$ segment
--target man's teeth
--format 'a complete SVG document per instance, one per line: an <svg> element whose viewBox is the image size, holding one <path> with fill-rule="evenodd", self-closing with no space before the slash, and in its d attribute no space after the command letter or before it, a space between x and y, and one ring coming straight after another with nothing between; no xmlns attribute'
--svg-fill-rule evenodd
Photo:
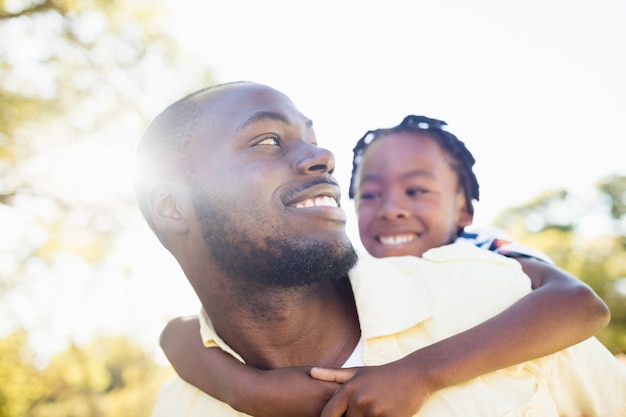
<svg viewBox="0 0 626 417"><path fill-rule="evenodd" d="M294 207L297 208L322 207L322 206L333 207L338 207L337 201L333 198L329 196L320 196L315 198L307 199L297 203Z"/></svg>
<svg viewBox="0 0 626 417"><path fill-rule="evenodd" d="M401 234L403 235L387 236L383 237L382 235L380 238L380 242L384 245L399 245L404 244L410 242L414 240L416 236L413 234Z"/></svg>

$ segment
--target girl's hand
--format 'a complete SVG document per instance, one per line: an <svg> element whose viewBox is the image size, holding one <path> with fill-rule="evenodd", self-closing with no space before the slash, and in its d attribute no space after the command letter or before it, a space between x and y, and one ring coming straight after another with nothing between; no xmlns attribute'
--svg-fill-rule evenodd
<svg viewBox="0 0 626 417"><path fill-rule="evenodd" d="M416 381L417 369L408 367L397 361L386 365L344 369L326 368L311 368L311 376L314 378L343 384L330 399L322 411L321 417L374 417L410 417L416 414L430 395L431 391L425 381Z"/></svg>

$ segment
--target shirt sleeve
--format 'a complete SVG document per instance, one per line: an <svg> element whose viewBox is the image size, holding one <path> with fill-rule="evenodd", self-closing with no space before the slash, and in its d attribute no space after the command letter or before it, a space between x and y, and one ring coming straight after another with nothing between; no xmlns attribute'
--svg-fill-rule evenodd
<svg viewBox="0 0 626 417"><path fill-rule="evenodd" d="M183 380L176 375L174 378L166 382L161 388L151 415L151 417L246 417L246 414L238 412L226 404L206 394Z"/></svg>

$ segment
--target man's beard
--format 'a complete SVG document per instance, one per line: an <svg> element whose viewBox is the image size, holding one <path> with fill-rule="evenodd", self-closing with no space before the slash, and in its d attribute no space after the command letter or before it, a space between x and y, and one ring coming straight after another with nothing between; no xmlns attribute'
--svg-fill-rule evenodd
<svg viewBox="0 0 626 417"><path fill-rule="evenodd" d="M209 201L206 194L194 193L193 201L199 223L202 228L203 238L222 270L234 278L241 279L266 287L293 288L326 281L343 279L356 263L358 257L350 241L332 243L307 240L307 236L295 236L279 232L265 237L262 244L249 239L245 227L238 227L243 223L251 220L237 221L233 210L223 207L218 209ZM258 217L257 224L263 224L264 220Z"/></svg>

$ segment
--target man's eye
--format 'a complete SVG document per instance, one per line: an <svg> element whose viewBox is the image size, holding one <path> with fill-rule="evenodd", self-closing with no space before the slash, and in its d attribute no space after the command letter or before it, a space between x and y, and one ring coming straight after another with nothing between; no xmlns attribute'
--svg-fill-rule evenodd
<svg viewBox="0 0 626 417"><path fill-rule="evenodd" d="M262 139L258 142L257 141L257 145L265 145L280 146L280 139L278 136L274 135L270 135Z"/></svg>

